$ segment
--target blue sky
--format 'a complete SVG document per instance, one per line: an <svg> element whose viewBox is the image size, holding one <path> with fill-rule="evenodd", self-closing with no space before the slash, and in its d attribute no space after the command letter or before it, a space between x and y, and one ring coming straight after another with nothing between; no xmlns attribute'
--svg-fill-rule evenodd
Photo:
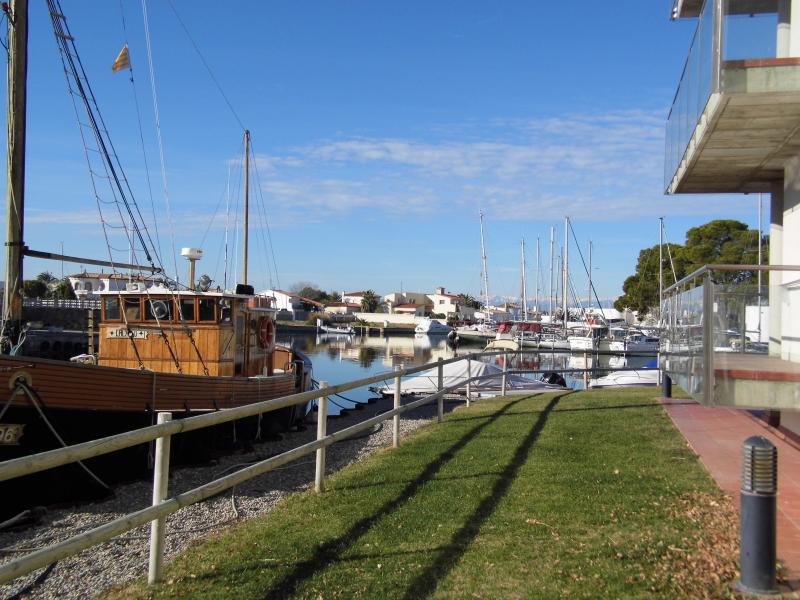
<svg viewBox="0 0 800 600"><path fill-rule="evenodd" d="M160 244L167 269L186 277L183 260L172 261L172 246L202 246L206 254L198 269L223 282L226 202L240 203L241 121L251 130L256 163L250 278L257 288L308 281L328 290L427 291L440 284L452 292L480 293L479 209L484 211L490 293L515 297L520 291L520 240L526 238L530 295L534 291L536 237L541 237L542 269L546 270L550 226L555 226L561 246L564 216L570 217L584 253L592 239L595 284L601 296L619 296L623 279L633 272L639 249L658 243L658 216L665 216L669 241L683 242L686 229L716 218L733 218L757 225L756 196L663 196L664 126L695 23L668 21L670 2L619 1L611 5L588 0L557 3L442 1L255 2L174 1L174 5L239 117L233 116L166 1L147 3L166 172L169 207L163 194L140 0L111 2L64 0L62 5L107 124L143 213L157 215ZM91 257L108 257L73 111L43 1L31 1L27 226L25 241L34 249ZM132 85L125 73L112 74L110 66L126 39L129 43L153 193L151 208ZM60 275L60 263L26 262L27 277L46 269ZM577 288L587 286L571 240L570 257ZM236 234L229 234L230 270L240 269ZM124 241L111 231L116 260L124 260ZM275 259L267 258L266 212Z"/></svg>

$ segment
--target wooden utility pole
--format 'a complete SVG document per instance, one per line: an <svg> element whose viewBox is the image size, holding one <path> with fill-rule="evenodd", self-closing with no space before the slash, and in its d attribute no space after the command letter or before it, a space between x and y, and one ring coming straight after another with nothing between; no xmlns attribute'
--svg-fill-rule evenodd
<svg viewBox="0 0 800 600"><path fill-rule="evenodd" d="M249 130L245 130L244 135L245 150L244 167L244 220L243 243L243 279L242 283L246 285L248 282L248 252L249 230L249 160L250 134Z"/></svg>
<svg viewBox="0 0 800 600"><path fill-rule="evenodd" d="M8 11L8 100L7 211L6 276L3 309L6 329L2 334L16 333L22 314L23 268L23 245L26 120L27 43L28 35L28 0L15 0Z"/></svg>

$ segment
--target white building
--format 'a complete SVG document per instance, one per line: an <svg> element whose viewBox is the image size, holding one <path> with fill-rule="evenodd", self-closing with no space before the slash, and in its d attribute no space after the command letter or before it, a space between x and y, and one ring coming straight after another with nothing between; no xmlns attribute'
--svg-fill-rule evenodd
<svg viewBox="0 0 800 600"><path fill-rule="evenodd" d="M800 271L791 265L800 265L800 112L800 0L746 0L726 2L707 0L673 0L672 19L694 19L697 25L666 125L665 188L667 194L748 194L755 212L757 194L765 194L769 199L769 268L760 290L755 284L759 269L743 269L734 265L710 266L668 289L663 308L669 324L667 352L663 354L667 371L687 391L703 403L767 409L769 423L800 439L800 396L797 392L800 357ZM766 306L765 318L747 320L746 306ZM749 271L753 275L736 282L736 274Z"/></svg>
<svg viewBox="0 0 800 600"><path fill-rule="evenodd" d="M275 306L279 312L278 317L293 320L306 320L309 316L311 312L322 310L323 306L322 303L303 297L291 292L275 289L269 289L260 293L275 298Z"/></svg>

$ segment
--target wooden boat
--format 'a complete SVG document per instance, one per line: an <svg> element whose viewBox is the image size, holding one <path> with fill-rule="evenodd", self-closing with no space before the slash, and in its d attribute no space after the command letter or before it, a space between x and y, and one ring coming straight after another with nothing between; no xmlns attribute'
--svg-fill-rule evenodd
<svg viewBox="0 0 800 600"><path fill-rule="evenodd" d="M13 355L0 355L0 389L7 390L0 398L0 461L98 438L155 423L157 412L168 411L179 417L240 406L312 388L311 364L303 355L275 344L274 299L256 295L247 281L247 189L245 185L245 221L243 275L236 291L209 291L210 279L196 285L193 267L203 252L198 249L183 249L190 262L189 284L183 290L151 262L149 270L164 281L149 287L143 282L129 283L126 290L101 292L98 353L86 357L92 365ZM8 281L4 301L3 342L16 344L21 327L22 256L36 256L134 270L142 267L31 251L21 242L24 182L25 101L24 96L27 31L27 2L13 2L15 19L10 19L9 106L9 241L7 245ZM107 490L107 482L135 479L150 467L148 444L84 462L88 472L73 465L0 484L1 513L8 514L31 505L78 498L73 491L79 489L86 498ZM300 424L311 403L175 437L172 456L175 462L200 462L221 448L247 444L260 437ZM70 39L62 12L53 4L50 13L62 41ZM249 162L249 132L245 131L245 181Z"/></svg>

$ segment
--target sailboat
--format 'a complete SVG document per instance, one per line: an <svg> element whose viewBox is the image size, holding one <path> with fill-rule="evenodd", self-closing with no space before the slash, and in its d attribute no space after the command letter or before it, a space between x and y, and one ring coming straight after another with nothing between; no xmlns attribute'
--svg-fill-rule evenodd
<svg viewBox="0 0 800 600"><path fill-rule="evenodd" d="M182 252L191 265L188 285L181 289L168 279L149 287L140 281L131 282L124 290L100 292L99 348L92 365L24 356L0 355L0 388L8 390L0 402L0 460L6 460L153 424L158 412L167 411L179 417L241 406L306 390L312 386L311 365L302 354L276 344L274 299L256 294L247 281L247 235L245 227L243 281L234 291L212 290L207 277L195 282L194 265L203 252L189 247ZM8 272L4 306L4 336L11 339L18 334L22 308L22 258L27 255L128 269L141 269L140 265L115 263L34 251L23 245L25 112L27 45L27 0L17 0L10 9L9 28L9 231L7 247ZM217 428L203 437L192 434L177 443L177 460L202 460L216 445L248 442L265 432L283 430L301 421L310 406L291 407ZM38 494L51 501L57 500L58 485L77 471L71 466L1 484L5 512L13 510ZM132 479L147 466L147 446L87 461L95 481ZM63 13L55 0L48 1L57 39L71 40ZM245 131L245 174L249 158L249 131ZM150 272L163 277L163 270L150 263Z"/></svg>

